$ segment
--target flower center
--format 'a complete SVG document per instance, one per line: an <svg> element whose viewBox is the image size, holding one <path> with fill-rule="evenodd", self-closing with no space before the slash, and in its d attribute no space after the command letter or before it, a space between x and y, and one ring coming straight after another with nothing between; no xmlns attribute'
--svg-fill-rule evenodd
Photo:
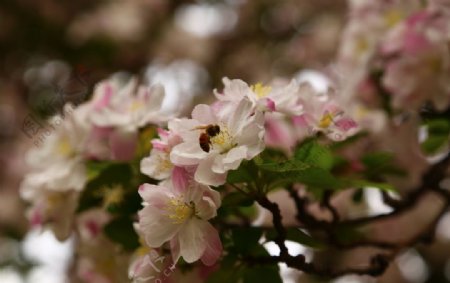
<svg viewBox="0 0 450 283"><path fill-rule="evenodd" d="M157 169L157 173L165 172L171 170L173 167L174 166L170 159L169 153L164 152L162 156L158 156L158 162Z"/></svg>
<svg viewBox="0 0 450 283"><path fill-rule="evenodd" d="M319 125L317 125L321 128L328 128L333 122L333 114L327 111L322 117L319 122Z"/></svg>
<svg viewBox="0 0 450 283"><path fill-rule="evenodd" d="M233 139L229 132L228 128L224 126L220 126L220 132L216 135L212 137L210 137L210 141L213 146L219 149L220 153L224 153L227 152L232 149L236 145L233 143Z"/></svg>
<svg viewBox="0 0 450 283"><path fill-rule="evenodd" d="M367 39L364 37L362 36L358 38L356 42L356 48L355 46L356 51L356 54L359 56L365 55L365 54L369 48L369 44Z"/></svg>
<svg viewBox="0 0 450 283"><path fill-rule="evenodd" d="M70 157L73 153L74 155L74 151L70 143L67 138L63 138L58 144L57 150L59 154L65 157Z"/></svg>
<svg viewBox="0 0 450 283"><path fill-rule="evenodd" d="M251 90L255 93L258 98L263 98L267 96L270 92L272 88L269 86L264 86L263 84L259 83L256 84L251 86Z"/></svg>
<svg viewBox="0 0 450 283"><path fill-rule="evenodd" d="M391 28L393 27L402 20L404 16L403 15L399 10L394 9L388 11L384 14L384 18L385 22L389 28Z"/></svg>
<svg viewBox="0 0 450 283"><path fill-rule="evenodd" d="M317 127L325 129L330 127L330 125L334 123L334 119L337 117L340 117L345 112L341 111L335 111L331 112L329 111L325 111L325 112L320 120Z"/></svg>
<svg viewBox="0 0 450 283"><path fill-rule="evenodd" d="M113 205L118 205L122 203L124 199L125 195L125 193L124 188L120 185L116 184L109 187L102 187L98 194L99 196L103 197L103 208L107 208Z"/></svg>
<svg viewBox="0 0 450 283"><path fill-rule="evenodd" d="M195 213L195 207L193 203L188 204L179 198L171 198L167 205L166 209L168 213L168 217L171 219L174 224L180 224L184 223L187 219L191 218Z"/></svg>
<svg viewBox="0 0 450 283"><path fill-rule="evenodd" d="M139 101L136 100L134 101L130 104L129 109L131 112L135 112L141 109L145 105Z"/></svg>

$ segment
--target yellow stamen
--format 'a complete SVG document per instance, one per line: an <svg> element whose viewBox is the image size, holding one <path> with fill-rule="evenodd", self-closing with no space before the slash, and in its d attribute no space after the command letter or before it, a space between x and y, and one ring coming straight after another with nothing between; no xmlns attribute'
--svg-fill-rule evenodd
<svg viewBox="0 0 450 283"><path fill-rule="evenodd" d="M173 164L170 160L169 153L166 153L164 157L158 156L158 160L157 173L159 173L167 171L173 168L174 165Z"/></svg>
<svg viewBox="0 0 450 283"><path fill-rule="evenodd" d="M53 213L56 209L60 207L61 205L68 197L67 193L61 192L55 192L53 193L52 193L47 196L47 200L46 213L49 214Z"/></svg>
<svg viewBox="0 0 450 283"><path fill-rule="evenodd" d="M384 14L384 18L385 22L390 29L400 22L403 18L404 17L401 11L393 9L388 11Z"/></svg>
<svg viewBox="0 0 450 283"><path fill-rule="evenodd" d="M320 121L318 126L321 128L328 128L333 122L333 118L334 118L332 114L328 112L326 112L322 117Z"/></svg>
<svg viewBox="0 0 450 283"><path fill-rule="evenodd" d="M135 252L136 255L140 257L143 256L144 256L150 253L151 249L151 248L145 245L143 245L139 247Z"/></svg>
<svg viewBox="0 0 450 283"><path fill-rule="evenodd" d="M74 150L67 138L63 138L58 144L57 150L60 155L67 157L71 156L74 152Z"/></svg>
<svg viewBox="0 0 450 283"><path fill-rule="evenodd" d="M361 36L361 37L358 38L356 42L356 48L355 46L356 51L356 55L357 54L360 56L365 54L369 48L369 44L366 38Z"/></svg>
<svg viewBox="0 0 450 283"><path fill-rule="evenodd" d="M259 83L256 84L251 86L251 90L256 94L258 98L262 98L267 96L270 92L273 89L269 86L264 86L263 84Z"/></svg>
<svg viewBox="0 0 450 283"><path fill-rule="evenodd" d="M104 187L100 190L98 195L102 197L103 197L103 208L107 208L113 205L117 205L121 203L122 203L125 194L124 190L122 186L117 184L110 187Z"/></svg>
<svg viewBox="0 0 450 283"><path fill-rule="evenodd" d="M187 219L191 218L195 213L195 209L192 203L189 205L179 198L171 198L167 205L166 209L168 213L168 217L172 220L174 224L180 224L184 223Z"/></svg>
<svg viewBox="0 0 450 283"><path fill-rule="evenodd" d="M139 101L133 101L130 106L129 108L131 112L137 111L138 110L142 108L143 106L143 104Z"/></svg>
<svg viewBox="0 0 450 283"><path fill-rule="evenodd" d="M215 136L210 138L210 141L213 146L218 146L220 150L221 154L227 152L235 146L232 141L232 138L226 126L220 126L220 133Z"/></svg>

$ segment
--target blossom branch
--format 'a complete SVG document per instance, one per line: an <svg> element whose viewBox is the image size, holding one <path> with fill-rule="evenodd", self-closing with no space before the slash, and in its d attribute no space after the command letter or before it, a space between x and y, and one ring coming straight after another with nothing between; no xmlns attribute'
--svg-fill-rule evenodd
<svg viewBox="0 0 450 283"><path fill-rule="evenodd" d="M329 244L339 249L349 249L367 246L390 250L388 253L377 253L372 256L368 265L363 268L349 267L337 270L327 267L320 267L311 262L306 262L304 255L291 256L285 244L287 233L282 223L282 216L278 204L269 200L266 196L259 196L256 201L263 207L271 212L273 218L272 222L278 236L273 240L280 249L280 255L269 257L245 257L252 264L271 264L283 262L289 266L307 273L330 277L335 277L350 274L378 276L384 273L390 263L401 250L422 241L426 243L431 242L439 219L444 215L450 205L450 193L439 188L440 182L445 178L450 160L450 154L434 165L422 176L422 185L401 201L397 201L394 212L386 214L349 220L339 221L337 211L330 204L330 196L325 196L322 206L327 207L333 215L333 219L329 221L320 220L308 212L307 207L309 200L299 196L296 190L291 185L287 189L297 208L296 218L309 230L324 231L327 235ZM358 240L348 243L341 243L336 237L336 229L340 227L355 227L372 224L401 215L413 209L419 200L428 192L434 192L443 197L445 202L440 210L427 226L415 236L403 242L393 243L369 239Z"/></svg>

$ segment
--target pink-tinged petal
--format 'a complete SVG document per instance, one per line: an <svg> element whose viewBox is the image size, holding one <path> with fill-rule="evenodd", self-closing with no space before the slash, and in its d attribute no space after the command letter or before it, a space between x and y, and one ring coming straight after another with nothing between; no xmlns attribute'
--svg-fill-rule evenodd
<svg viewBox="0 0 450 283"><path fill-rule="evenodd" d="M217 119L211 107L205 104L200 104L195 107L192 112L192 118L206 125L213 124L217 123Z"/></svg>
<svg viewBox="0 0 450 283"><path fill-rule="evenodd" d="M233 148L230 151L225 154L221 154L216 156L212 167L212 171L215 173L222 174L228 172L229 170L233 170L238 168L243 159L247 158L247 147L245 146L241 146Z"/></svg>
<svg viewBox="0 0 450 283"><path fill-rule="evenodd" d="M207 221L201 220L194 217L185 224L178 234L179 241L180 245L180 253L186 262L192 263L200 259L207 247L205 230L209 224Z"/></svg>
<svg viewBox="0 0 450 283"><path fill-rule="evenodd" d="M165 130L161 128L157 128L158 135L161 137L168 137L169 135L169 131Z"/></svg>
<svg viewBox="0 0 450 283"><path fill-rule="evenodd" d="M423 22L425 22L432 14L425 10L424 10L411 15L406 21L406 23L409 28L415 28L413 27Z"/></svg>
<svg viewBox="0 0 450 283"><path fill-rule="evenodd" d="M208 197L203 197L203 199L202 200L197 202L196 205L196 215L200 218L204 220L208 220L217 216L217 210L218 208L212 199Z"/></svg>
<svg viewBox="0 0 450 283"><path fill-rule="evenodd" d="M100 234L101 230L100 224L93 220L88 220L87 222L86 220L85 226L91 237L96 237Z"/></svg>
<svg viewBox="0 0 450 283"><path fill-rule="evenodd" d="M226 173L221 174L215 173L210 169L212 168L214 161L214 157L210 157L201 161L200 162L195 173L195 180L200 183L202 184L214 186L218 186L224 184L226 180Z"/></svg>
<svg viewBox="0 0 450 283"><path fill-rule="evenodd" d="M146 205L155 207L161 210L164 210L170 197L170 189L166 187L162 186L148 184L144 184L139 187L138 194L139 192L139 194L146 204Z"/></svg>
<svg viewBox="0 0 450 283"><path fill-rule="evenodd" d="M177 263L181 255L180 252L180 245L178 237L174 237L170 242L171 256L172 254L173 263Z"/></svg>
<svg viewBox="0 0 450 283"><path fill-rule="evenodd" d="M344 118L335 122L335 125L341 130L345 132L346 132L352 129L357 127L358 126L356 122L353 119L349 118Z"/></svg>
<svg viewBox="0 0 450 283"><path fill-rule="evenodd" d="M110 83L104 83L98 86L99 90L103 92L101 95L101 97L95 102L94 107L95 110L99 110L103 108L108 106L111 100L111 98L113 94L113 89Z"/></svg>
<svg viewBox="0 0 450 283"><path fill-rule="evenodd" d="M93 126L91 131L90 134L90 138L93 139L103 139L108 137L114 132L114 128L112 127L105 127Z"/></svg>
<svg viewBox="0 0 450 283"><path fill-rule="evenodd" d="M138 138L136 133L123 133L116 131L110 136L109 142L111 147L111 153L114 160L127 161L131 160L134 156L136 151Z"/></svg>
<svg viewBox="0 0 450 283"><path fill-rule="evenodd" d="M156 207L150 206L145 206L139 213L139 226L145 237L146 244L150 247L154 247L154 248L162 246L166 242L170 240L177 234L181 227L180 225L175 223L169 218L164 210Z"/></svg>
<svg viewBox="0 0 450 283"><path fill-rule="evenodd" d="M216 113L220 113L220 112L223 108L225 103L218 100L218 101L213 102L210 106L213 112Z"/></svg>
<svg viewBox="0 0 450 283"><path fill-rule="evenodd" d="M175 166L172 171L172 181L174 189L177 193L181 194L185 194L188 189L191 178L190 174L187 172L185 168L177 166Z"/></svg>
<svg viewBox="0 0 450 283"><path fill-rule="evenodd" d="M238 105L235 111L234 115L232 115L228 122L228 127L232 132L234 134L240 134L242 130L246 125L247 124L243 122L245 121L249 121L249 117L253 114L253 104L247 99L242 99Z"/></svg>
<svg viewBox="0 0 450 283"><path fill-rule="evenodd" d="M216 97L218 100L227 101L233 101L237 102L243 98L243 97L247 96L249 92L251 92L250 88L247 83L241 80L237 79L230 80L229 78L225 77L222 79L224 86L223 94L216 91L214 92Z"/></svg>
<svg viewBox="0 0 450 283"><path fill-rule="evenodd" d="M38 227L42 226L43 222L43 217L41 211L38 209L36 208L31 211L31 216L30 223L32 227Z"/></svg>
<svg viewBox="0 0 450 283"><path fill-rule="evenodd" d="M289 151L294 147L296 143L296 139L294 135L294 130L284 120L277 118L267 118L265 126L266 131L265 134L265 141L266 145L287 150Z"/></svg>
<svg viewBox="0 0 450 283"><path fill-rule="evenodd" d="M276 111L276 107L275 103L272 99L268 98L266 100L266 105L267 109L269 109L271 111Z"/></svg>
<svg viewBox="0 0 450 283"><path fill-rule="evenodd" d="M204 226L204 232L206 236L205 241L207 246L201 258L201 260L205 265L210 266L214 265L222 254L223 249L218 232L217 231L210 223L206 223L208 224Z"/></svg>
<svg viewBox="0 0 450 283"><path fill-rule="evenodd" d="M153 148L158 150L161 151L166 151L168 149L168 145L160 140L156 139L154 140L152 140L151 143Z"/></svg>
<svg viewBox="0 0 450 283"><path fill-rule="evenodd" d="M165 96L165 91L163 86L159 84L157 84L150 87L146 87L140 88L138 93L138 97L144 100L145 104L145 110L148 112L155 112L159 111L164 100Z"/></svg>
<svg viewBox="0 0 450 283"><path fill-rule="evenodd" d="M416 31L408 31L405 36L404 46L403 47L405 52L411 55L419 54L424 51L425 51L430 48L431 44L424 34L417 33Z"/></svg>
<svg viewBox="0 0 450 283"><path fill-rule="evenodd" d="M292 122L293 120L294 125L302 127L308 127L308 121L307 123L306 115L300 115L292 117Z"/></svg>
<svg viewBox="0 0 450 283"><path fill-rule="evenodd" d="M171 174L173 166L171 166L169 158L167 153L156 150L152 150L150 156L142 159L140 163L140 169L143 174L147 175L152 178L159 180L163 180L169 177Z"/></svg>
<svg viewBox="0 0 450 283"><path fill-rule="evenodd" d="M216 208L218 209L221 205L221 194L217 191L208 187L207 188L203 193L203 198L210 198L213 202Z"/></svg>
<svg viewBox="0 0 450 283"><path fill-rule="evenodd" d="M186 142L176 145L172 150L170 154L170 158L171 162L177 165L185 166L194 165L198 164L200 160L204 159L207 155L207 153L201 149L198 141L194 141L192 142Z"/></svg>

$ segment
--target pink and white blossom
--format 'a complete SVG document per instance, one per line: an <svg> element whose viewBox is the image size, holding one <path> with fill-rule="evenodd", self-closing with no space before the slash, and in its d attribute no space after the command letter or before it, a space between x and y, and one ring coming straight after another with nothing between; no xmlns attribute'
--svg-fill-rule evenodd
<svg viewBox="0 0 450 283"><path fill-rule="evenodd" d="M382 52L386 59L386 70L383 79L383 84L392 94L392 103L395 108L402 108L419 107L429 100L440 110L446 109L450 102L450 62L450 54L448 50L448 44L450 40L450 15L432 10L425 10L412 15L389 33L382 45Z"/></svg>
<svg viewBox="0 0 450 283"><path fill-rule="evenodd" d="M277 81L271 86L266 86L260 83L250 86L242 80L236 79L231 80L225 77L223 79L224 87L223 92L215 91L215 95L219 103L225 103L225 106L237 105L244 98L248 99L256 110L263 111L272 111L284 113L290 115L299 115L302 111L302 106L299 102L298 91L299 87L297 81L293 80L288 84ZM232 113L225 111L228 114L232 115ZM231 105L226 103L232 103Z"/></svg>
<svg viewBox="0 0 450 283"><path fill-rule="evenodd" d="M289 155L293 150L298 140L295 130L294 126L290 120L287 116L280 113L266 113L265 116L265 138L264 138L266 146L269 147L283 150L285 152Z"/></svg>
<svg viewBox="0 0 450 283"><path fill-rule="evenodd" d="M20 192L23 199L32 203L28 214L33 225L49 225L59 239L66 239L70 234L73 216L77 206L79 193L84 187L87 181L87 175L84 160L84 152L89 129L81 122L83 114L76 110L72 110L70 106L66 106L64 118L59 116L52 118L48 123L53 129L40 148L33 148L27 153L26 158L30 171L24 178L21 184Z"/></svg>
<svg viewBox="0 0 450 283"><path fill-rule="evenodd" d="M173 147L180 143L182 140L178 133L178 129L175 128L177 124L169 121L169 130L167 131L163 129L158 128L159 139L152 139L152 149L149 156L143 159L142 160L140 166L142 173L148 175L148 176L158 180L162 180L167 178L171 175L174 165L170 159L170 153Z"/></svg>
<svg viewBox="0 0 450 283"><path fill-rule="evenodd" d="M136 79L130 79L126 84L122 84L118 79L109 79L98 84L95 89L92 101L90 102L92 111L90 119L94 125L102 127L110 127L121 128L129 131L133 131L150 123L159 123L167 120L167 117L162 114L161 107L165 96L164 89L161 85L155 85L151 87L142 86L138 85Z"/></svg>
<svg viewBox="0 0 450 283"><path fill-rule="evenodd" d="M337 141L342 140L349 136L354 134L357 131L358 125L352 118L348 116L343 108L339 106L335 97L331 90L325 94L317 93L309 83L304 83L302 86L301 96L302 94L302 102L304 106L304 114L293 117L293 121L298 130L299 138L302 138L316 134L317 132L321 132L328 136L331 139Z"/></svg>
<svg viewBox="0 0 450 283"><path fill-rule="evenodd" d="M197 166L195 173L195 180L200 183L210 185L217 186L225 183L226 177L229 170L237 169L242 161L252 159L264 149L264 116L262 112L255 112L251 102L246 99L242 99L231 115L221 117L215 112L213 108L207 105L197 105L192 112L192 119L178 119L173 122L177 123L179 128L185 128L180 132L183 142L175 146L171 151L170 158L173 163L179 166ZM200 139L202 134L205 135L205 128L209 125L217 125L221 130L214 136L210 137L202 147Z"/></svg>
<svg viewBox="0 0 450 283"><path fill-rule="evenodd" d="M172 180L165 181L159 185L144 184L139 189L139 193L143 200L144 207L139 213L139 229L142 233L148 246L153 248L157 248L170 241L174 263L182 256L186 262L191 263L201 259L205 265L213 265L221 255L222 247L218 233L208 220L216 216L221 203L220 194L207 186L196 183L184 169L179 168L173 172Z"/></svg>
<svg viewBox="0 0 450 283"><path fill-rule="evenodd" d="M78 238L76 248L77 260L74 266L76 277L83 282L92 283L114 283L127 282L127 266L130 257L128 253L118 252L119 248L117 244L109 239L103 232L105 225L111 221L111 216L105 211L101 209L91 209L82 213L77 217L76 224Z"/></svg>

